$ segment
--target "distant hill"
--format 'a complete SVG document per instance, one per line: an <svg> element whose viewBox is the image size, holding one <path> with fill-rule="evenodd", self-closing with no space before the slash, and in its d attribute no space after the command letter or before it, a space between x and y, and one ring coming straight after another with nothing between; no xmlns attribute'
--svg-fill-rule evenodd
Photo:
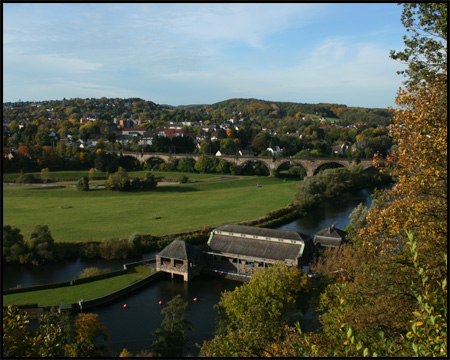
<svg viewBox="0 0 450 360"><path fill-rule="evenodd" d="M374 109L358 107L348 107L343 104L332 104L322 103L314 104L287 102L276 102L251 98L247 99L237 98L226 100L212 104L196 104L175 106L160 104L138 98L117 99L108 99L104 97L97 99L91 98L83 99L79 98L36 102L8 102L3 104L4 117L13 120L22 113L26 114L43 112L46 108L54 118L67 118L72 115L95 114L102 120L111 121L115 118L131 118L164 123L168 121L189 121L193 122L206 121L221 123L232 118L250 120L256 124L260 124L266 121L286 119L301 119L306 115L322 118L334 119L338 122L345 125L363 123L372 126L381 125L385 126L389 124L392 116L387 109Z"/></svg>

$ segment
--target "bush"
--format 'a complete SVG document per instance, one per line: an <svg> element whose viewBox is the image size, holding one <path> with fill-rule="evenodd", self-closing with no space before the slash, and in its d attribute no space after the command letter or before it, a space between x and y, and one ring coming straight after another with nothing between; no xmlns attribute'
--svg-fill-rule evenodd
<svg viewBox="0 0 450 360"><path fill-rule="evenodd" d="M15 182L17 183L28 184L34 183L36 182L36 178L31 174L27 174L21 173L18 177Z"/></svg>
<svg viewBox="0 0 450 360"><path fill-rule="evenodd" d="M77 184L77 187L78 191L89 191L89 178L86 176L82 176L79 180Z"/></svg>
<svg viewBox="0 0 450 360"><path fill-rule="evenodd" d="M142 239L141 235L136 232L131 235L132 236L128 239L128 243L138 252L142 249Z"/></svg>
<svg viewBox="0 0 450 360"><path fill-rule="evenodd" d="M96 267L89 267L84 269L78 274L78 278L85 278L99 275L110 272L112 271L109 269L104 269L102 270Z"/></svg>
<svg viewBox="0 0 450 360"><path fill-rule="evenodd" d="M145 176L143 181L142 188L146 190L150 190L156 188L157 184L157 182L154 176L154 175L149 172L147 172Z"/></svg>
<svg viewBox="0 0 450 360"><path fill-rule="evenodd" d="M186 175L181 175L183 176L180 176L179 180L180 184L182 184L187 183L189 179Z"/></svg>
<svg viewBox="0 0 450 360"><path fill-rule="evenodd" d="M99 246L98 252L101 258L109 260L114 259L126 259L134 255L135 255L135 251L131 245L127 241L115 239L114 240L110 239L104 239Z"/></svg>
<svg viewBox="0 0 450 360"><path fill-rule="evenodd" d="M105 184L105 188L112 191L116 190L121 191L127 191L131 189L130 183L127 172L124 168L120 167L119 167L118 171L114 173L115 174L109 176Z"/></svg>

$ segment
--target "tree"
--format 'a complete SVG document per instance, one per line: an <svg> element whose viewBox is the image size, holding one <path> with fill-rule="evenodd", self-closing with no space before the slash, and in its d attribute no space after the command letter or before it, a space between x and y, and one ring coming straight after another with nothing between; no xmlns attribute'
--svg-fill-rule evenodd
<svg viewBox="0 0 450 360"><path fill-rule="evenodd" d="M47 225L36 225L36 226L31 234L29 244L29 249L32 254L33 259L32 262L38 264L48 261L53 261L55 258L53 247L54 243L54 239L52 237L49 229Z"/></svg>
<svg viewBox="0 0 450 360"><path fill-rule="evenodd" d="M95 340L99 337L103 337L105 340L109 338L106 325L98 320L98 314L90 313L79 313L75 319L74 327L75 333L75 343L66 346L66 350L71 357L98 357L104 355L108 348L103 345L98 345Z"/></svg>
<svg viewBox="0 0 450 360"><path fill-rule="evenodd" d="M396 145L383 164L380 158L376 157L378 164L389 170L395 182L393 188L376 193L375 204L369 211L366 219L367 224L360 229L349 245L345 245L332 257L327 258L328 274L336 282L327 287L321 298L323 332L321 342L311 343L312 336L302 336L302 342L313 351L313 356L447 356L447 189L447 15L447 4L420 3L416 4L405 4L402 19L408 31L412 31L413 39L404 39L407 49L401 53L392 53L393 57L408 62L409 68L403 73L410 78L405 82L410 88L399 90L393 120L389 133Z"/></svg>
<svg viewBox="0 0 450 360"><path fill-rule="evenodd" d="M29 317L27 313L20 312L18 308L14 306L9 306L3 309L3 337L2 356L7 357L64 357L64 350L62 340L63 335L60 328L57 324L46 324L46 315L40 319L40 329L36 330L31 330L28 326L29 322Z"/></svg>
<svg viewBox="0 0 450 360"><path fill-rule="evenodd" d="M187 332L193 329L192 324L186 318L186 312L189 308L189 304L183 300L180 294L178 294L170 301L168 302L168 306L162 309L161 313L165 316L161 324L161 328L154 331L153 335L158 337L158 339L152 343L151 348L153 353L158 356L169 357L180 357L182 354L184 346L187 340Z"/></svg>
<svg viewBox="0 0 450 360"><path fill-rule="evenodd" d="M3 258L6 263L25 263L28 251L28 248L22 234L20 234L20 229L16 228L13 228L9 225L3 225L2 247L3 253Z"/></svg>
<svg viewBox="0 0 450 360"><path fill-rule="evenodd" d="M130 188L130 183L129 178L127 172L124 168L120 167L119 167L118 171L113 174L109 176L104 187L108 190L114 191L115 190L124 191L128 191Z"/></svg>
<svg viewBox="0 0 450 360"><path fill-rule="evenodd" d="M77 183L77 189L80 191L89 191L89 178L85 176L81 176Z"/></svg>
<svg viewBox="0 0 450 360"><path fill-rule="evenodd" d="M407 77L405 84L411 87L415 87L426 82L435 81L436 77L446 76L447 72L447 3L444 2L440 3L409 3L403 4L403 10L401 20L408 33L410 33L411 37L405 36L403 37L406 48L402 51L397 52L393 50L391 52L391 58L402 62L408 65L407 69L398 73Z"/></svg>
<svg viewBox="0 0 450 360"><path fill-rule="evenodd" d="M221 299L217 307L218 312L217 327L214 339L204 342L200 355L205 356L219 356L223 357L236 356L266 356L264 349L278 336L282 333L285 325L292 321L292 315L297 303L298 298L301 292L309 291L309 284L307 276L299 269L287 266L279 262L270 267L263 269L258 269L249 282L244 284L233 291L224 291L221 295Z"/></svg>
<svg viewBox="0 0 450 360"><path fill-rule="evenodd" d="M149 172L146 172L143 182L142 187L143 185L143 189L147 190L151 190L157 187L157 182L154 176L154 175Z"/></svg>
<svg viewBox="0 0 450 360"><path fill-rule="evenodd" d="M184 157L179 160L177 165L177 169L182 172L194 172L195 160L192 158L188 157Z"/></svg>
<svg viewBox="0 0 450 360"><path fill-rule="evenodd" d="M88 176L89 180L94 180L96 177L96 172L95 168L91 168L89 171Z"/></svg>
<svg viewBox="0 0 450 360"><path fill-rule="evenodd" d="M41 168L40 177L41 179L44 183L45 184L47 183L49 176L49 169L47 168L43 168L42 170Z"/></svg>

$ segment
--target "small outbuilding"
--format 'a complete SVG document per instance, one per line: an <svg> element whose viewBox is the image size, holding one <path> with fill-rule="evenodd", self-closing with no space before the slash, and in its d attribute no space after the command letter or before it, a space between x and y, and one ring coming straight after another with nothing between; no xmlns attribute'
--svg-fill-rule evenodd
<svg viewBox="0 0 450 360"><path fill-rule="evenodd" d="M188 281L200 273L203 267L203 256L202 252L184 241L180 240L174 240L159 253L156 256L156 270L159 271L170 273L173 279L173 275L183 275L184 281Z"/></svg>

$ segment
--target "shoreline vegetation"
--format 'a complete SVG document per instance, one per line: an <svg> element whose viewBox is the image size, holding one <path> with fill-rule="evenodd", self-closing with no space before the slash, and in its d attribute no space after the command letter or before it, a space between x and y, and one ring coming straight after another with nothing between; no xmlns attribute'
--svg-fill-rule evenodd
<svg viewBox="0 0 450 360"><path fill-rule="evenodd" d="M270 191L271 186L280 191L284 188L283 194L286 199L289 193L294 197L289 205L268 212L264 215L254 219L234 222L245 225L271 228L282 225L307 214L309 210L327 198L338 196L350 191L382 185L389 182L390 178L379 174L377 170L364 171L356 166L350 170L343 168L327 169L312 177L306 178L301 182L285 181L279 179L259 177L251 177L219 181L214 177L203 173L198 183L178 185L184 189L191 190L195 187L199 191L205 192L210 191L215 197L218 189L226 192L220 196L226 197L234 191L239 190L248 195L252 191L257 197L262 195L254 191L266 188ZM196 229L165 234L152 235L134 232L129 238L105 238L99 242L90 240L75 242L52 241L50 245L52 254L48 254L47 261L52 262L81 257L109 259L129 259L143 253L162 249L175 239L180 239L194 245L206 242L210 233L217 225L212 226L204 226ZM4 263L32 263L37 265L41 263L29 257L4 258ZM107 195L115 197L124 193L101 190ZM79 193L72 189L72 198ZM291 189L295 184L297 188L297 193ZM233 204L228 204L229 210L233 210ZM160 187L159 191L164 194L164 187ZM152 221L160 221L157 216ZM51 237L49 225L47 233ZM175 185L167 185L168 189ZM26 247L28 242L23 241ZM256 188L254 184L256 180Z"/></svg>

